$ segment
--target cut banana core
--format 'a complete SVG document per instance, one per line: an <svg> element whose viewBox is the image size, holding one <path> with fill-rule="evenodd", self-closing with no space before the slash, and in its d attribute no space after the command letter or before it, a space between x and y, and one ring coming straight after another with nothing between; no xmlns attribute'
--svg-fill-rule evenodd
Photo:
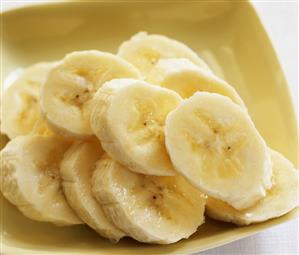
<svg viewBox="0 0 299 255"><path fill-rule="evenodd" d="M78 138L85 138L92 135L89 121L90 115L90 103L94 93L101 87L104 82L117 78L127 77L130 78L140 78L140 74L133 66L122 59L112 54L96 51L83 51L70 53L62 60L58 66L51 71L42 91L41 106L43 113L55 131L60 133Z"/></svg>
<svg viewBox="0 0 299 255"><path fill-rule="evenodd" d="M48 137L36 135L29 135L18 137L9 142L0 154L1 163L2 181L1 189L4 196L21 211L24 215L33 220L50 222L59 225L65 225L82 224L81 220L75 214L67 203L62 190L59 171L59 165L64 153L68 148L70 143L57 137Z"/></svg>
<svg viewBox="0 0 299 255"><path fill-rule="evenodd" d="M208 198L206 209L207 215L217 220L234 223L238 225L247 225L253 223L265 221L269 219L278 217L285 214L294 208L299 205L298 194L299 196L299 172L288 160L279 153L272 150L271 155L272 155L273 171L273 185L271 189L267 191L267 195L256 203L255 205L247 209L240 211L237 210L225 203L219 200L212 198Z"/></svg>
<svg viewBox="0 0 299 255"><path fill-rule="evenodd" d="M211 72L209 68L205 62L192 50L188 47L182 43L172 39L166 37L161 35L149 35L145 32L140 32L135 35L129 40L121 44L118 51L118 55L125 59L132 64L138 68L146 80L148 75L155 65L160 59L179 58L186 58L193 62L194 64Z"/></svg>
<svg viewBox="0 0 299 255"><path fill-rule="evenodd" d="M4 91L1 104L1 132L7 134L10 139L22 135L27 135L32 131L37 122L41 122L42 121L39 104L39 97L41 88L47 77L50 70L54 67L55 63L39 63L25 69L18 79Z"/></svg>
<svg viewBox="0 0 299 255"><path fill-rule="evenodd" d="M63 181L62 183L64 192L68 202L70 205L81 219L102 236L113 241L119 241L125 234L111 223L106 217L99 203L95 199L92 194L91 187L91 180L92 174L96 167L96 163L100 158L103 152L99 143L95 140L88 142L77 142L68 149L61 163L61 174Z"/></svg>
<svg viewBox="0 0 299 255"><path fill-rule="evenodd" d="M172 161L176 169L192 183L208 195L224 201L238 209L243 209L251 206L259 199L265 196L266 190L271 187L271 179L272 169L270 155L263 139L259 134L247 113L238 105L234 103L227 97L212 93L202 92L197 92L190 98L184 101L173 111L167 116L166 125L166 146Z"/></svg>
<svg viewBox="0 0 299 255"><path fill-rule="evenodd" d="M109 158L103 157L99 162L93 175L93 179L92 186L94 194L102 206L106 214L114 223L118 227L135 239L141 242L159 243L164 244L173 243L190 236L204 221L204 211L206 196L204 195L190 184L182 177L178 176L172 177L166 177L148 176L134 173Z"/></svg>
<svg viewBox="0 0 299 255"><path fill-rule="evenodd" d="M115 79L105 84L96 94L93 101L91 120L91 125L94 132L100 140L104 150L115 160L123 164L131 170L140 173L152 175L162 175L167 176L176 174L174 170L166 150L164 140L164 125L167 114L175 108L180 103L181 99L179 95L175 92L158 86L151 85L145 82L131 79Z"/></svg>
<svg viewBox="0 0 299 255"><path fill-rule="evenodd" d="M180 94L184 98L188 98L192 96L195 92L202 91L217 93L226 96L230 98L236 103L240 105L245 108L245 106L242 100L238 94L235 89L226 82L218 77L212 73L204 69L197 66L189 60L182 58L176 59L162 59L158 61L158 62L152 70L149 75L147 81L153 84L155 84L174 90Z"/></svg>

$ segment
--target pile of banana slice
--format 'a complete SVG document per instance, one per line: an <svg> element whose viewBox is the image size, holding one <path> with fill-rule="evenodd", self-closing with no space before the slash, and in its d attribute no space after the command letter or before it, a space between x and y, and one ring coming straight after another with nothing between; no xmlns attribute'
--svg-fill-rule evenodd
<svg viewBox="0 0 299 255"><path fill-rule="evenodd" d="M5 91L1 101L1 133L6 134L10 140L1 152L1 191L5 197L30 219L53 223L60 226L87 224L101 236L116 242L127 235L141 242L167 244L188 238L204 223L204 215L219 220L244 225L263 221L283 215L298 206L298 189L299 179L298 170L281 154L269 148L257 130L248 113L245 104L234 88L214 74L200 57L184 44L161 35L152 35L142 32L120 45L117 55L93 50L75 52L68 54L60 61L49 63L40 63L27 68Z"/></svg>

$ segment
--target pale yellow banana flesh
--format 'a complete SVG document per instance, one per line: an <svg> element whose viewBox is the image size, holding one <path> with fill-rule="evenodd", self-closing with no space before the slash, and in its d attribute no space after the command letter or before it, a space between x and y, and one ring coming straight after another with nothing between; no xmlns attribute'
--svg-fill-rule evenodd
<svg viewBox="0 0 299 255"><path fill-rule="evenodd" d="M204 195L191 185L181 176L167 177L150 176L134 173L107 157L103 157L99 162L93 176L92 188L95 196L102 206L107 216L120 228L130 236L141 242L158 243L164 244L176 242L184 238L188 238L204 221L204 209L206 196Z"/></svg>
<svg viewBox="0 0 299 255"><path fill-rule="evenodd" d="M30 219L66 226L86 223L102 236L116 242L125 236L129 236L141 242L165 244L173 243L190 236L204 221L204 211L212 218L242 226L263 221L283 215L299 205L299 173L291 163L279 153L268 148L251 121L244 103L234 88L214 75L206 63L192 50L182 43L160 35L149 35L143 32L135 35L120 46L117 55L92 50L71 53L59 62L36 64L24 70L11 84L0 99L1 109L1 138L0 149L1 191L5 197Z"/></svg>
<svg viewBox="0 0 299 255"><path fill-rule="evenodd" d="M112 79L125 77L132 78L140 78L140 75L136 68L119 57L109 53L91 50L89 51L74 52L69 54L51 71L45 84L42 90L41 103L41 108L44 115L47 119L54 131L69 136L77 138L87 138L94 134L91 131L89 120L90 116L90 106L94 93L101 87L103 83Z"/></svg>
<svg viewBox="0 0 299 255"><path fill-rule="evenodd" d="M214 74L204 69L197 66L187 59L181 58L175 58L171 59L161 59L155 66L150 73L148 77L147 81L153 84L155 84L174 90L180 94L184 98L188 98L192 96L195 92L201 91L205 91L213 93L217 93L226 96L230 98L236 103L246 108L244 103L238 94L235 89L226 82L218 77Z"/></svg>
<svg viewBox="0 0 299 255"><path fill-rule="evenodd" d="M271 189L267 191L267 195L250 208L239 211L225 203L214 198L208 198L206 208L207 215L214 219L234 223L238 225L247 225L253 223L265 221L269 219L278 217L287 213L297 206L299 205L298 194L299 196L299 171L283 156L279 153L272 150L271 155L273 166L273 178L272 176L273 185Z"/></svg>
<svg viewBox="0 0 299 255"><path fill-rule="evenodd" d="M22 135L26 135L32 132L37 122L41 122L42 120L39 104L39 97L41 88L46 79L49 72L54 67L55 63L39 63L25 69L21 75L4 91L3 97L1 100L1 132L7 134L10 139Z"/></svg>
<svg viewBox="0 0 299 255"><path fill-rule="evenodd" d="M102 236L111 240L117 241L125 235L122 231L113 225L106 217L100 205L93 196L91 190L91 180L92 174L96 167L96 163L100 158L103 153L101 146L97 140L93 140L88 142L76 142L68 149L64 156L60 166L60 172L63 180L62 183L64 193L69 204L81 219Z"/></svg>
<svg viewBox="0 0 299 255"><path fill-rule="evenodd" d="M139 69L145 79L154 67L157 62L161 59L178 58L186 58L188 59L200 67L210 71L210 70L206 63L193 51L188 47L182 43L172 39L166 37L161 35L149 35L144 32L140 32L130 38L130 40L123 42L120 46L118 50L118 55L125 59Z"/></svg>
<svg viewBox="0 0 299 255"><path fill-rule="evenodd" d="M165 148L164 137L164 124L167 114L177 106L181 100L180 96L176 92L160 87L151 85L145 82L132 79L115 79L106 83L102 88L98 90L94 98L93 102L91 118L91 126L93 131L100 140L104 150L115 160L123 164L131 170L135 172L152 175L160 175L165 176L174 175L175 172Z"/></svg>
<svg viewBox="0 0 299 255"><path fill-rule="evenodd" d="M190 98L184 101L173 111L167 116L165 134L166 146L172 161L177 171L183 175L192 183L208 195L217 198L226 202L238 209L243 209L251 206L259 199L265 196L266 190L271 187L271 177L272 169L270 155L263 139L259 134L247 113L238 105L234 103L227 97L214 93L198 92Z"/></svg>
<svg viewBox="0 0 299 255"><path fill-rule="evenodd" d="M82 223L69 206L66 201L61 186L59 170L59 165L64 153L70 145L70 143L58 137L54 136L49 137L37 135L29 135L25 136L20 136L10 141L0 153L2 180L1 190L4 196L22 212L26 217L39 221L51 222L57 225L73 225Z"/></svg>

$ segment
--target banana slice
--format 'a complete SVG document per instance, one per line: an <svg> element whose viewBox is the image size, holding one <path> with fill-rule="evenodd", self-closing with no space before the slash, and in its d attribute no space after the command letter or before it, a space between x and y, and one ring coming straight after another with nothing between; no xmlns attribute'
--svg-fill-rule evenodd
<svg viewBox="0 0 299 255"><path fill-rule="evenodd" d="M166 146L172 161L176 169L192 183L208 195L224 201L228 203L237 209L243 209L251 206L259 199L265 196L266 190L271 187L271 180L272 168L270 155L263 139L259 134L247 113L238 105L234 103L227 97L217 94L205 92L197 92L190 98L186 100L172 112L167 116L165 134Z"/></svg>
<svg viewBox="0 0 299 255"><path fill-rule="evenodd" d="M2 82L1 80L0 86L1 90L5 90L13 84L22 74L24 70L23 68L16 68L8 73L5 77L4 81ZM0 99L0 104L1 102L1 97Z"/></svg>
<svg viewBox="0 0 299 255"><path fill-rule="evenodd" d="M24 71L16 81L8 88L4 91L1 106L1 132L7 134L10 139L21 135L25 135L30 133L38 120L40 121L41 117L39 103L39 96L41 88L46 79L49 72L55 65L55 63L38 63L24 70Z"/></svg>
<svg viewBox="0 0 299 255"><path fill-rule="evenodd" d="M114 241L117 241L125 235L125 234L111 223L106 217L100 205L93 196L91 190L91 176L94 169L95 169L96 163L100 158L103 152L99 142L93 140L89 142L78 142L72 145L65 154L61 164L60 172L63 180L62 182L64 193L70 205L81 219L102 236Z"/></svg>
<svg viewBox="0 0 299 255"><path fill-rule="evenodd" d="M242 100L234 88L224 81L212 73L197 66L187 59L181 58L173 59L160 59L156 65L152 70L149 75L147 81L153 84L161 85L162 86L174 90L180 94L184 98L188 98L192 96L195 92L200 91L204 91L221 94L229 97L236 103L240 105L245 108L245 106Z"/></svg>
<svg viewBox="0 0 299 255"><path fill-rule="evenodd" d="M253 223L265 221L269 219L278 217L287 213L299 205L298 195L299 193L299 172L286 158L279 153L272 150L271 155L273 166L273 185L271 189L267 191L267 195L256 203L255 205L247 209L240 211L237 210L225 203L219 200L212 198L208 198L206 209L207 215L217 220L234 223L238 225L247 225Z"/></svg>
<svg viewBox="0 0 299 255"><path fill-rule="evenodd" d="M47 122L41 114L40 116L37 120L33 127L31 132L28 134L35 134L48 136L53 135L55 134L51 128L49 126Z"/></svg>
<svg viewBox="0 0 299 255"><path fill-rule="evenodd" d="M164 124L167 114L177 106L181 100L180 96L176 92L157 86L151 85L142 81L131 79L115 79L105 84L96 94L94 98L94 103L91 116L91 125L94 132L100 140L104 150L115 160L123 164L131 170L140 173L152 175L161 175L165 176L174 175L175 172L165 148L164 137Z"/></svg>
<svg viewBox="0 0 299 255"><path fill-rule="evenodd" d="M89 122L90 114L90 103L94 93L103 83L112 79L125 77L132 78L140 78L140 74L133 66L122 59L109 53L100 52L100 51L91 50L89 51L74 52L69 54L62 60L58 66L51 71L47 80L42 90L41 103L41 107L44 115L55 131L65 135L81 138L86 138L92 135Z"/></svg>
<svg viewBox="0 0 299 255"><path fill-rule="evenodd" d="M109 158L103 157L98 163L92 179L92 186L93 192L96 198L100 203L106 214L114 223L118 227L135 239L141 242L159 243L164 244L173 243L190 236L204 221L204 211L206 196L190 184L181 176L167 177L148 176L131 172L128 169Z"/></svg>
<svg viewBox="0 0 299 255"><path fill-rule="evenodd" d="M192 50L188 47L182 43L172 39L166 37L161 35L149 35L145 32L140 32L135 35L131 37L131 39L121 44L118 51L118 55L125 59L132 64L138 68L146 80L148 75L154 67L157 62L161 59L178 58L187 58L195 64L211 72L209 68L205 62Z"/></svg>
<svg viewBox="0 0 299 255"><path fill-rule="evenodd" d="M65 225L82 224L81 220L74 213L67 203L63 193L60 181L59 169L59 165L64 153L71 144L58 137L53 136L49 137L37 135L28 135L26 136L20 136L10 141L0 153L2 178L1 190L4 196L21 211L24 215L33 220L51 222L57 225Z"/></svg>

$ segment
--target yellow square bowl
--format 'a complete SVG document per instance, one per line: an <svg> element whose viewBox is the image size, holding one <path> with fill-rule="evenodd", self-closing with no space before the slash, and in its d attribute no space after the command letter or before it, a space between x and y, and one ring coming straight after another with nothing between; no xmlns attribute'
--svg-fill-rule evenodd
<svg viewBox="0 0 299 255"><path fill-rule="evenodd" d="M66 53L77 50L95 49L116 52L118 45L135 33L142 30L151 33L163 34L181 41L193 48L211 67L215 73L225 79L235 87L247 104L251 116L260 132L270 147L281 152L296 165L298 152L298 143L296 119L287 84L276 56L269 39L253 7L249 2L239 1L192 1L186 3L180 2L134 1L69 2L45 4L11 10L1 14L2 28L2 50L1 81L11 70L41 61L50 61L62 58ZM118 254L187 254L213 248L240 239L286 221L296 216L298 209L282 217L262 223L244 227L240 227L207 219L205 224L190 238L171 245L146 245L127 238L114 245L103 239L90 229L84 226L66 227L57 227L51 224L35 222L26 218L2 197L1 202L1 249L3 254L103 254L107 255Z"/></svg>

